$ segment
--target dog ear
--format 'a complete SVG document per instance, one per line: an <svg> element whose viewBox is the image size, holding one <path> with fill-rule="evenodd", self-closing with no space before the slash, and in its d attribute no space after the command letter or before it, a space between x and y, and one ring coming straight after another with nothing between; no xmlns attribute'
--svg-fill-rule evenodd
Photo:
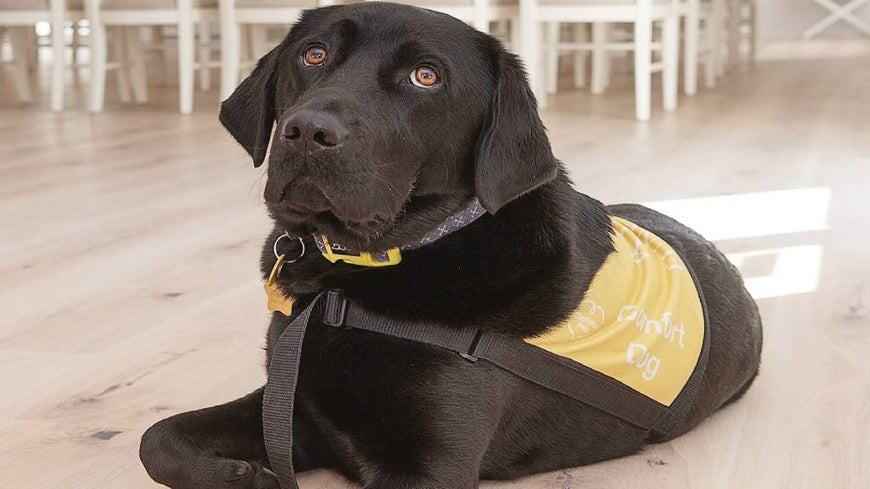
<svg viewBox="0 0 870 489"><path fill-rule="evenodd" d="M484 125L479 141L475 174L476 193L483 207L490 213L494 213L513 200L556 178L559 164L552 153L551 147L538 113L536 100L527 82L525 73L517 57L500 49L499 60L496 70L497 84L489 115Z"/></svg>
<svg viewBox="0 0 870 489"><path fill-rule="evenodd" d="M283 46L279 45L258 61L254 70L235 90L229 98L222 102L219 115L220 122L253 159L254 167L259 167L265 159L274 121L276 117L275 100L277 52Z"/></svg>

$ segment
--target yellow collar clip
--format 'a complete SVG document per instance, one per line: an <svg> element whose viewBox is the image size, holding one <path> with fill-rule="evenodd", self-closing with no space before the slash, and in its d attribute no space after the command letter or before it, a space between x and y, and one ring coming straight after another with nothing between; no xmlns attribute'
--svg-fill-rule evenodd
<svg viewBox="0 0 870 489"><path fill-rule="evenodd" d="M395 265L400 263L402 258L400 248L393 248L379 252L373 252L361 251L357 253L348 251L339 246L330 243L328 239L325 235L315 236L315 241L320 251L325 258L332 263L340 261L353 265L369 267L383 267Z"/></svg>

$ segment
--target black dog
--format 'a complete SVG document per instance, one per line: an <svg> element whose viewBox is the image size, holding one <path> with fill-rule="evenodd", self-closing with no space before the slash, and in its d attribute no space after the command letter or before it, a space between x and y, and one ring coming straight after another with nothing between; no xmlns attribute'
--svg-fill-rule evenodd
<svg viewBox="0 0 870 489"><path fill-rule="evenodd" d="M395 4L367 3L308 11L281 44L271 51L222 107L220 120L260 166L272 139L265 199L276 226L263 251L264 274L274 267L273 243L284 232L304 238L309 251L299 261L285 266L277 281L284 292L297 298L297 311L318 292L339 287L355 303L389 316L531 337L561 323L576 307L613 247L610 215L626 218L669 242L693 268L706 300L710 340L707 366L693 404L667 436L676 437L746 391L758 371L762 330L757 309L735 268L707 240L672 219L637 205L606 206L574 190L554 157L520 64L498 41L446 15ZM305 341L296 402L294 461L298 471L330 466L368 488L473 489L480 479L501 479L596 462L633 453L651 440L649 433L618 418L513 375L485 362L472 363L447 350L365 331L311 327ZM263 446L262 389L228 404L174 416L156 424L143 435L140 455L154 480L177 489L278 488ZM383 250L414 242L476 197L488 212L475 222L431 244L404 253L401 264L373 269L328 261L313 247L312 231L357 250ZM290 319L276 312L269 329L267 355Z"/></svg>

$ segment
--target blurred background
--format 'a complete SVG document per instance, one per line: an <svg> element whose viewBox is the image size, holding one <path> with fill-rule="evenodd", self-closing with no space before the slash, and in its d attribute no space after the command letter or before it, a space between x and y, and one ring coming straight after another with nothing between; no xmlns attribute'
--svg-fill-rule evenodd
<svg viewBox="0 0 870 489"><path fill-rule="evenodd" d="M217 122L217 106L251 69L253 61L281 40L302 9L319 6L314 0L0 0L0 333L0 482L7 488L154 488L136 457L139 437L150 424L171 414L229 401L262 385L264 330L268 320L258 270L259 250L270 227L262 201L264 176ZM671 487L708 488L870 488L870 330L870 221L870 0L420 0L411 3L448 13L499 37L525 60L554 148L580 190L608 204L639 201L689 224L717 244L741 270L765 320L765 349L760 377L746 397L682 437L627 458L506 483L483 483L486 489ZM353 488L334 473L323 471L302 475L302 488Z"/></svg>

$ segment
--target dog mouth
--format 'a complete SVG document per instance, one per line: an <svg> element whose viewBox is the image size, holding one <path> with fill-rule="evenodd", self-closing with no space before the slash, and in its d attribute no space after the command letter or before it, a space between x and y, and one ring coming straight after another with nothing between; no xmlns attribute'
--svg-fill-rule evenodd
<svg viewBox="0 0 870 489"><path fill-rule="evenodd" d="M302 215L322 213L329 211L334 208L333 202L321 186L307 178L303 178L298 181L292 181L283 187L280 191L278 197L278 202L284 205L290 211Z"/></svg>
<svg viewBox="0 0 870 489"><path fill-rule="evenodd" d="M336 242L362 249L390 231L394 225L397 216L379 212L365 212L359 205L344 204L321 185L307 178L302 178L288 183L278 190L267 188L265 198L267 207L271 216L282 229L299 236L310 233L325 234Z"/></svg>

